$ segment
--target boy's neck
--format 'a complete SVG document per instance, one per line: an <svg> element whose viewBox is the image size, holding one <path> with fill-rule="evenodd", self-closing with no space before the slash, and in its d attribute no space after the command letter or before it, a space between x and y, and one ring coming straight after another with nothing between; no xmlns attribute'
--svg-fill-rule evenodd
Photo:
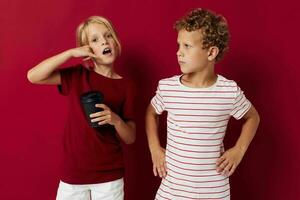
<svg viewBox="0 0 300 200"><path fill-rule="evenodd" d="M217 76L214 70L214 66L211 67L207 68L204 69L204 70L191 73L185 74L182 76L181 81L184 85L191 87L196 87L203 88L212 86L216 81L217 80Z"/></svg>

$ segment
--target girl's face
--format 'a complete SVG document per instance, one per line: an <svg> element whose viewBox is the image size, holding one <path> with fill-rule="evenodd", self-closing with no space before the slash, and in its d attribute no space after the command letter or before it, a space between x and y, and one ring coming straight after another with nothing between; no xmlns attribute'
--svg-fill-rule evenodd
<svg viewBox="0 0 300 200"><path fill-rule="evenodd" d="M97 57L95 59L96 63L103 65L110 65L114 62L116 58L118 53L117 50L117 44L113 37L111 32L109 30L104 24L93 23L88 25L85 29L86 34L88 41L88 43L91 48L93 52Z"/></svg>

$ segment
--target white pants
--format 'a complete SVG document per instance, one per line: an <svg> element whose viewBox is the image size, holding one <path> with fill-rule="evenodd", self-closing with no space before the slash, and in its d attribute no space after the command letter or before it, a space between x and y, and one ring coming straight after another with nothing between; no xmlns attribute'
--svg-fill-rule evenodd
<svg viewBox="0 0 300 200"><path fill-rule="evenodd" d="M117 180L109 182L96 184L86 184L82 185L68 184L61 181L60 181L58 189L57 194L56 200L123 200L124 198L124 185L123 178Z"/></svg>

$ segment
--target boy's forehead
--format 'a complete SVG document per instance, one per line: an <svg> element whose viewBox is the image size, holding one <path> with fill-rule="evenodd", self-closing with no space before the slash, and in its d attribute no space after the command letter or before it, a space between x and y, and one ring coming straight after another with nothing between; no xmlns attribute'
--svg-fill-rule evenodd
<svg viewBox="0 0 300 200"><path fill-rule="evenodd" d="M202 30L200 29L193 31L188 31L184 29L183 29L178 32L178 38L179 42L181 40L193 42L203 41L202 40L203 37Z"/></svg>

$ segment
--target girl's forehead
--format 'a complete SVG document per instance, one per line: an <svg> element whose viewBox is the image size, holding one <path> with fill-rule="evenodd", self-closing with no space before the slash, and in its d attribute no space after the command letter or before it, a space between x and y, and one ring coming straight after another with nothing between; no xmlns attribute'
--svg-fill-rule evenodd
<svg viewBox="0 0 300 200"><path fill-rule="evenodd" d="M87 34L88 35L99 34L103 34L107 32L109 32L109 30L106 26L106 25L98 23L92 23L88 25L85 29L85 30Z"/></svg>

